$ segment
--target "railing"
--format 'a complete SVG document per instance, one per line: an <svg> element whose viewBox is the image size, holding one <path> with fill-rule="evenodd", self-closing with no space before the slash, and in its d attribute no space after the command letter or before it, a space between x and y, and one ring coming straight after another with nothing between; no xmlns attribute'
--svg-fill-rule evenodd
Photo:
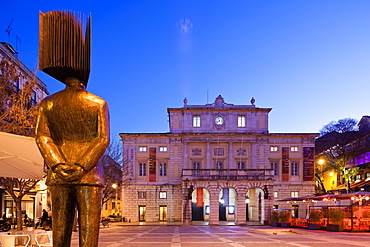
<svg viewBox="0 0 370 247"><path fill-rule="evenodd" d="M258 181L273 180L274 177L272 169L183 169L182 176L182 181L187 179L191 181L215 181L219 180L236 181Z"/></svg>

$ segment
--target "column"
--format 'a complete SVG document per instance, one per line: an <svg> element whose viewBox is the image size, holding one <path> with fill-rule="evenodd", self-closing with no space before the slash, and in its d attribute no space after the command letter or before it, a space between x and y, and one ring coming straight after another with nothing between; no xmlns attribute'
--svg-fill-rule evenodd
<svg viewBox="0 0 370 247"><path fill-rule="evenodd" d="M230 142L228 143L229 147L228 156L229 157L228 162L228 169L235 169L237 168L235 162L234 158L234 154L233 149L234 151L233 144L234 143Z"/></svg>
<svg viewBox="0 0 370 247"><path fill-rule="evenodd" d="M237 193L237 197L236 216L236 224L239 225L246 225L246 204L245 199L246 201L246 191L238 191Z"/></svg>
<svg viewBox="0 0 370 247"><path fill-rule="evenodd" d="M207 141L206 146L206 160L205 169L212 169L211 155L212 153L210 142Z"/></svg>
<svg viewBox="0 0 370 247"><path fill-rule="evenodd" d="M256 143L251 143L250 150L250 165L249 169L256 169Z"/></svg>
<svg viewBox="0 0 370 247"><path fill-rule="evenodd" d="M209 192L210 194L210 212L209 221L209 225L219 225L219 190L216 188L210 188Z"/></svg>
<svg viewBox="0 0 370 247"><path fill-rule="evenodd" d="M184 182L182 186L182 190L183 194L182 199L182 219L183 225L188 226L186 225L191 225L192 220L191 203L191 193L186 182Z"/></svg>
<svg viewBox="0 0 370 247"><path fill-rule="evenodd" d="M186 143L184 139L183 147L184 151L184 155L183 157L184 161L183 165L184 163L184 169L190 169L189 166L189 147L187 141Z"/></svg>

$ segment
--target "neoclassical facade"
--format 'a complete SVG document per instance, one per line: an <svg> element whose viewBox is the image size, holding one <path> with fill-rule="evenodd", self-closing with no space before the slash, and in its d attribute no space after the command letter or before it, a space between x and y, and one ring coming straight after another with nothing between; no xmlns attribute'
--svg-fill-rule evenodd
<svg viewBox="0 0 370 247"><path fill-rule="evenodd" d="M200 105L188 105L186 98L182 108L168 108L170 133L121 133L124 157L123 216L132 221L146 221L150 222L165 221L181 221L186 225L196 221L205 221L212 225L218 225L222 221L229 221L239 225L244 225L251 221L263 222L269 221L272 208L293 208L296 217L305 217L306 207L297 202L294 206L278 200L287 198L314 194L314 140L317 133L268 133L268 114L273 109L256 107L253 97L250 105L235 105L226 103L220 94L212 104Z"/></svg>

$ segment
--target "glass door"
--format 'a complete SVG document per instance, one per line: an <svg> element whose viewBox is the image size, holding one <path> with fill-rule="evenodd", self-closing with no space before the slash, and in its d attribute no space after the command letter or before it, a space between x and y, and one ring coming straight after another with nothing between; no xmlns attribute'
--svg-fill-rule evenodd
<svg viewBox="0 0 370 247"><path fill-rule="evenodd" d="M139 221L146 221L146 206L139 206Z"/></svg>
<svg viewBox="0 0 370 247"><path fill-rule="evenodd" d="M160 206L159 219L161 221L167 221L167 206Z"/></svg>

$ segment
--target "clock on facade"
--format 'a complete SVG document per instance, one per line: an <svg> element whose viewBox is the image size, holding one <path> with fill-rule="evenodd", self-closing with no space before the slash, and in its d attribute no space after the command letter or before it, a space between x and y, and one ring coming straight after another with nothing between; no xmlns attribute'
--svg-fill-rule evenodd
<svg viewBox="0 0 370 247"><path fill-rule="evenodd" d="M222 125L224 121L222 117L217 117L215 120L216 125Z"/></svg>

